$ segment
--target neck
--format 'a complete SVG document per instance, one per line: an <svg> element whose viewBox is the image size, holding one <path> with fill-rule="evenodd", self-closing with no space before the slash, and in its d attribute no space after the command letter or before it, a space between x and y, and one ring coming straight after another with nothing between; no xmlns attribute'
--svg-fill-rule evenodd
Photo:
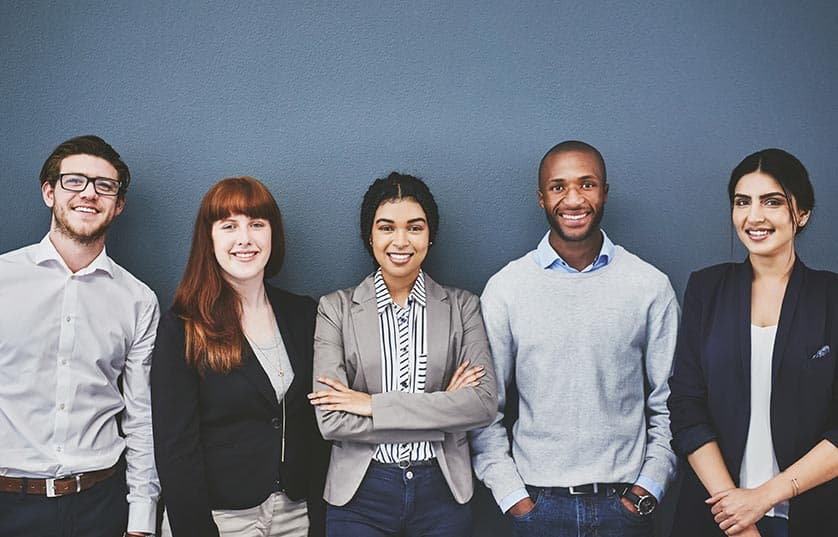
<svg viewBox="0 0 838 537"><path fill-rule="evenodd" d="M796 255L793 248L786 254L777 255L768 257L762 256L749 255L749 260L752 266L755 280L764 278L769 279L787 279L791 273L796 259Z"/></svg>
<svg viewBox="0 0 838 537"><path fill-rule="evenodd" d="M267 298L265 292L264 282L260 279L243 282L229 281L230 284L236 292L241 303L243 312L256 310L263 307L268 304Z"/></svg>
<svg viewBox="0 0 838 537"><path fill-rule="evenodd" d="M401 277L395 277L382 273L382 277L384 281L392 300L401 306L405 306L411 291L418 277L418 273L409 276Z"/></svg>
<svg viewBox="0 0 838 537"><path fill-rule="evenodd" d="M81 243L67 236L54 227L50 230L49 239L69 269L74 273L86 267L103 251L105 243L104 236L88 244Z"/></svg>
<svg viewBox="0 0 838 537"><path fill-rule="evenodd" d="M580 271L589 266L594 260L601 250L604 240L600 229L598 227L590 236L583 240L577 241L568 241L561 238L555 231L551 229L549 237L549 242L551 246L561 257L567 264L578 271Z"/></svg>

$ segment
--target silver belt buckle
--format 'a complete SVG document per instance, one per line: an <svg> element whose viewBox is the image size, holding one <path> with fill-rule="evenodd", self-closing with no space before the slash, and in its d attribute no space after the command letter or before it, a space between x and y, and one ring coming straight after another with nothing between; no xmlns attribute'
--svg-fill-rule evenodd
<svg viewBox="0 0 838 537"><path fill-rule="evenodd" d="M571 495L582 495L591 494L595 495L598 494L598 483L592 483L593 487L591 492L588 492L588 490L583 490L577 491L575 486L568 487L568 493Z"/></svg>
<svg viewBox="0 0 838 537"><path fill-rule="evenodd" d="M45 479L46 493L46 497L58 497L63 495L56 493L55 488L55 481L57 480L68 479L65 477L61 477L57 478L49 478ZM76 493L81 492L81 484L80 479L83 474L78 474L74 476L69 476L74 478L76 483Z"/></svg>
<svg viewBox="0 0 838 537"><path fill-rule="evenodd" d="M398 462L398 467L403 470L408 468L412 465L411 464L409 460L403 460Z"/></svg>

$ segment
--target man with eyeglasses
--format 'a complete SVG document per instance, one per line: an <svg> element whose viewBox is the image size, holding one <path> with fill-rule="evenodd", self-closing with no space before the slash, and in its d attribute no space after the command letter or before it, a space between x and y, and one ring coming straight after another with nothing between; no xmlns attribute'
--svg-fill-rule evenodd
<svg viewBox="0 0 838 537"><path fill-rule="evenodd" d="M42 197L52 214L50 231L39 243L0 255L0 489L0 535L7 537L110 537L154 534L159 486L153 456L149 378L151 356L159 314L157 299L152 291L106 255L105 237L112 220L122 212L131 173L116 151L98 136L80 136L61 143L44 163L40 176Z"/></svg>

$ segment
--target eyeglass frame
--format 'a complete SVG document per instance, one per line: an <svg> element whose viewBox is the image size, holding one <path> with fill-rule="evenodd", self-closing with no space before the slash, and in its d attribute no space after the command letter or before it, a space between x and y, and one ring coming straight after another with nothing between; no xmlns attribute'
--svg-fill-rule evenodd
<svg viewBox="0 0 838 537"><path fill-rule="evenodd" d="M121 195L123 191L123 186L121 180L104 177L90 177L82 173L72 172L68 173L62 173L58 174L58 182L62 189L71 192L82 192L87 188L90 183L93 183L94 190L97 195L112 197ZM79 189L75 189L67 188L64 184L64 176L72 176L83 177L86 181L83 187ZM98 181L106 181L116 183L118 187L116 193L111 194L109 193L100 192L97 185Z"/></svg>

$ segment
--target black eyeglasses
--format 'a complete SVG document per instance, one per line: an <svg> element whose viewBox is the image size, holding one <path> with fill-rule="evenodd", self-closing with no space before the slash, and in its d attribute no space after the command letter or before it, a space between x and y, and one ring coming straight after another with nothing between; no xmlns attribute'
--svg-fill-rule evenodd
<svg viewBox="0 0 838 537"><path fill-rule="evenodd" d="M59 174L59 181L63 189L75 192L80 192L85 190L89 183L93 183L94 189L97 194L105 196L114 196L118 195L121 185L120 181L108 178L96 177L91 178L79 173L67 173L63 174Z"/></svg>

